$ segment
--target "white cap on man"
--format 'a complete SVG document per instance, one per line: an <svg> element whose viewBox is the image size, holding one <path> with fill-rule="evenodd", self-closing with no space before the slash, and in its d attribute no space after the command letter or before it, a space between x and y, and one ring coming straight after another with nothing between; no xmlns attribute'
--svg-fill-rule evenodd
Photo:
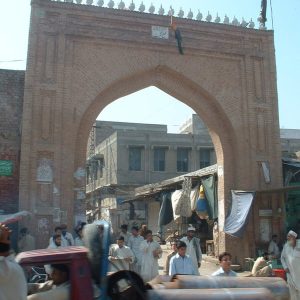
<svg viewBox="0 0 300 300"><path fill-rule="evenodd" d="M292 237L297 238L297 233L291 230L290 230L287 235L290 236L294 236Z"/></svg>
<svg viewBox="0 0 300 300"><path fill-rule="evenodd" d="M196 231L195 227L193 227L190 223L189 226L187 230L188 231Z"/></svg>

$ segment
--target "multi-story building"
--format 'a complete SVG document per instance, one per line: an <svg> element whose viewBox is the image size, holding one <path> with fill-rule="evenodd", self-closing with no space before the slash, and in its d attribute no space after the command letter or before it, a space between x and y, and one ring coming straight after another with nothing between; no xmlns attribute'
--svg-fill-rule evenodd
<svg viewBox="0 0 300 300"><path fill-rule="evenodd" d="M281 142L282 156L283 158L287 157L296 158L300 158L300 129L280 129L280 136ZM299 153L299 156L296 154Z"/></svg>
<svg viewBox="0 0 300 300"><path fill-rule="evenodd" d="M88 158L87 169L87 196L90 201L90 214L96 211L99 217L110 219L114 227L118 227L123 222L130 223L130 206L121 204L134 196L134 189L139 186L161 181L206 167L215 163L216 159L213 145L208 131L202 120L195 114L180 127L178 134L168 134L166 125L100 121L96 122L94 139L95 145L94 155ZM300 130L294 129L281 129L282 157L293 157L300 148ZM135 202L135 214L139 216L139 223L147 222L147 212L153 209L143 202Z"/></svg>
<svg viewBox="0 0 300 300"><path fill-rule="evenodd" d="M200 169L215 163L216 159L212 142L207 129L202 128L202 134L194 130L192 125L188 129L185 123L179 134L168 134L166 125L140 124L97 121L95 140L103 139L95 148L94 156L88 159L87 168L87 192L89 200L96 206L101 204L101 217L109 218L112 222L113 226L117 227L124 222L128 223L130 211L127 204L125 211L122 202L134 196L134 188L147 184L157 182ZM147 208L144 203L138 203L134 211L140 215L140 223L145 222ZM193 116L189 125L196 118Z"/></svg>

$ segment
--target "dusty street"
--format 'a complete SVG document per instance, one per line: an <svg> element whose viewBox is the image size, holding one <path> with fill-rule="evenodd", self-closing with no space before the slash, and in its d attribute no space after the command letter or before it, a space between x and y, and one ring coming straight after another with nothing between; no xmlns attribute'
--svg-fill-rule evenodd
<svg viewBox="0 0 300 300"><path fill-rule="evenodd" d="M200 269L199 268L200 274L201 275L210 275L218 269L219 267L217 263L212 262L212 259L208 260L204 259L206 258L206 255L204 254ZM162 245L163 253L162 257L159 260L159 274L161 275L165 275L164 271L164 267L167 255L169 254L171 250L169 246L170 245ZM246 271L242 272L238 272L238 276L249 276L250 272L249 271Z"/></svg>
<svg viewBox="0 0 300 300"><path fill-rule="evenodd" d="M218 265L215 264L211 262L209 262L202 260L201 266L199 270L201 275L210 275L219 268ZM159 273L160 275L164 275L164 266L166 259L167 255L169 254L171 250L169 246L165 245L162 245L163 253L162 257L159 260ZM205 258L205 255L204 256Z"/></svg>

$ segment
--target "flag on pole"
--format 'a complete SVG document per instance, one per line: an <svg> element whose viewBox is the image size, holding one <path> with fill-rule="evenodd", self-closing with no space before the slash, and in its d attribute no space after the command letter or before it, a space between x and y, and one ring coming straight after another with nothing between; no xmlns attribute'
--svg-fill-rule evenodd
<svg viewBox="0 0 300 300"><path fill-rule="evenodd" d="M173 16L171 14L171 24L170 24L172 29L173 29L175 36L176 42L177 40L177 45L179 53L182 55L184 54L182 46L182 38L181 33L179 29L176 24L177 23L173 20Z"/></svg>

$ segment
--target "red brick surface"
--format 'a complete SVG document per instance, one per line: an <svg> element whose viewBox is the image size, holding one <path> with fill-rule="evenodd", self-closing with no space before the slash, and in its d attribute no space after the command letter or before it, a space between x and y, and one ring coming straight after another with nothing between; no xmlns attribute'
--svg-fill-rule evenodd
<svg viewBox="0 0 300 300"><path fill-rule="evenodd" d="M13 176L0 176L0 209L7 213L12 213L18 211L19 175L20 145L21 145L21 125L23 105L24 81L25 71L0 70L0 151L0 160L11 160L13 163Z"/></svg>
<svg viewBox="0 0 300 300"><path fill-rule="evenodd" d="M4 70L0 70L0 160L11 160L13 164L13 172L12 176L0 176L0 210L6 214L18 212L19 207L19 169L20 157L21 135L21 126L23 106L24 83L25 71ZM13 231L11 238L13 248L16 249L17 235L18 228L17 223L10 226Z"/></svg>
<svg viewBox="0 0 300 300"><path fill-rule="evenodd" d="M180 24L185 54L179 56L173 34L167 41L151 37L151 25L168 26L170 17L59 2L33 0L25 87L20 185L21 207L31 209L36 215L52 217L54 204L58 206L69 225L73 225L76 209L81 207L76 199L76 189L84 188L85 180L74 179L74 173L79 167L85 169L86 148L89 132L98 114L112 101L146 87L153 85L175 97L194 109L208 127L214 144L218 163L222 174L219 178L218 192L219 198L219 220L222 225L230 203L230 189L254 190L274 188L282 186L276 75L273 32L184 19L180 20ZM51 190L42 189L36 178L38 163L46 151L46 157L53 160L54 183L60 193L56 196L52 195ZM226 249L238 255L250 255L247 240L238 243L221 234L220 250ZM266 185L261 174L259 161L269 161L272 182Z"/></svg>

